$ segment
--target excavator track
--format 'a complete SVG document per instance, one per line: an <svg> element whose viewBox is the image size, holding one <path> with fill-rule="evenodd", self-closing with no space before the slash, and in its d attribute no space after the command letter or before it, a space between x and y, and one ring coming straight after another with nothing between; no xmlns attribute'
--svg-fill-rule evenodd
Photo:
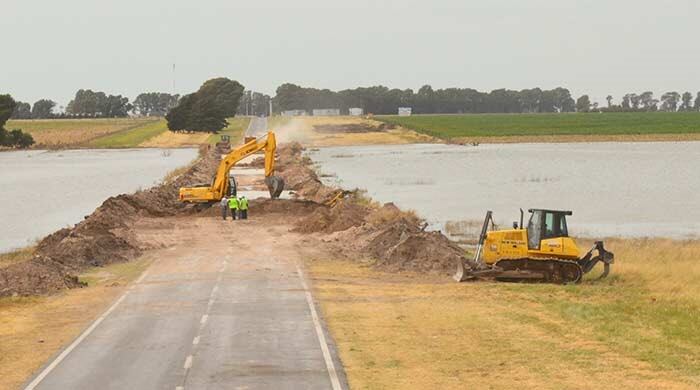
<svg viewBox="0 0 700 390"><path fill-rule="evenodd" d="M495 279L500 281L515 282L538 283L571 284L579 283L583 275L583 271L580 265L574 261L559 259L545 259L524 258L520 259L505 259L499 261L494 265L502 271L495 274Z"/></svg>

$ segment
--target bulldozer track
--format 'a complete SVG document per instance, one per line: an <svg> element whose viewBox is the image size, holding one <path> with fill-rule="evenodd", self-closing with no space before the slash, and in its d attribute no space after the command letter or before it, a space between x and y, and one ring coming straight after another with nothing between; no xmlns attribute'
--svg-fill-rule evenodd
<svg viewBox="0 0 700 390"><path fill-rule="evenodd" d="M520 259L505 259L499 261L494 265L504 271L496 275L495 278L500 281L519 282L564 284L580 283L583 275L583 271L580 265L574 261L551 258L524 258Z"/></svg>

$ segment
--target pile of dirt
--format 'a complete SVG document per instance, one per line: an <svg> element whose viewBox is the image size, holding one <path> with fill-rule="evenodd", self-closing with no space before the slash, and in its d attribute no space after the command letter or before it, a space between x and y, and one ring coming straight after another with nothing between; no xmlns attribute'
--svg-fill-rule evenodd
<svg viewBox="0 0 700 390"><path fill-rule="evenodd" d="M277 175L283 178L285 182L285 189L294 191L298 197L320 203L325 203L333 199L341 190L323 185L312 167L312 161L307 157L303 156L303 147L297 142L293 142L278 148L278 157L275 170Z"/></svg>
<svg viewBox="0 0 700 390"><path fill-rule="evenodd" d="M265 158L261 156L256 158L249 162L236 164L236 167L240 167L259 168L264 168L265 166Z"/></svg>
<svg viewBox="0 0 700 390"><path fill-rule="evenodd" d="M392 272L408 271L440 273L448 275L454 273L458 261L464 261L464 251L440 232L426 232L424 222L413 213L403 211L391 202L380 207L355 193L336 203L333 207L327 206L319 207L297 222L293 231L304 233L319 233L327 235L326 242L337 242L336 250L348 258L360 259L367 256L376 260L375 267ZM298 144L290 144L280 149L278 172L284 178L288 188L296 191L299 196L318 203L325 203L343 191L323 185L318 178L309 161L303 157L303 148Z"/></svg>
<svg viewBox="0 0 700 390"><path fill-rule="evenodd" d="M89 266L99 266L120 261L126 261L138 257L150 244L138 241L130 226L134 219L141 216L159 217L193 212L193 207L179 202L178 193L180 187L210 181L220 160L220 153L211 147L204 147L200 152L200 158L184 173L170 181L150 189L133 194L110 197L90 215L72 228L64 228L46 237L38 243L34 258L27 262L13 264L0 270L0 296L17 295L46 294L63 288L78 286L77 278L71 275Z"/></svg>
<svg viewBox="0 0 700 390"><path fill-rule="evenodd" d="M362 205L357 202L350 200L344 200L339 202L335 207L330 207L326 206L317 208L314 212L302 219L292 231L304 233L313 233L317 232L330 233L347 230L352 227L361 225L365 223L365 219L371 208L366 205Z"/></svg>

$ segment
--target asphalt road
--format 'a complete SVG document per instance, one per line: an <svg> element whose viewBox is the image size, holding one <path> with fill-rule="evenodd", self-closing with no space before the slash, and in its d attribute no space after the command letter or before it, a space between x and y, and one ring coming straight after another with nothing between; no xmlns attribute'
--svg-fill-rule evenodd
<svg viewBox="0 0 700 390"><path fill-rule="evenodd" d="M287 238L289 227L272 225L268 222L254 220L230 222L217 218L175 218L169 228L151 235L177 235L181 243L155 253L157 259L111 308L35 377L26 389L321 389L339 389L347 387L334 349L320 321L305 279L300 268L299 240ZM241 241L240 237L255 237L254 241Z"/></svg>
<svg viewBox="0 0 700 390"><path fill-rule="evenodd" d="M259 137L265 135L268 130L267 123L267 117L257 117L253 116L246 131L246 136L252 136Z"/></svg>

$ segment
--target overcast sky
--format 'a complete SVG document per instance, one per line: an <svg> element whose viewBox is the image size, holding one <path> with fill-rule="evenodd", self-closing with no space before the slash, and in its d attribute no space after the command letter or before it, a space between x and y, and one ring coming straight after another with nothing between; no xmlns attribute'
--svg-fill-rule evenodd
<svg viewBox="0 0 700 390"><path fill-rule="evenodd" d="M65 105L80 87L133 97L144 91L172 92L172 63L176 63L175 93L191 93L207 78L223 76L238 80L247 88L271 94L283 81L335 90L380 84L392 87L417 89L425 83L436 87L471 87L479 90L568 87L576 97L586 92L602 105L608 93L617 101L625 92L651 90L658 94L669 90L697 92L700 88L700 1L696 0L454 0L387 1L369 0L281 0L277 1L199 0L122 0L118 1L66 0L60 1L0 0L0 26L3 38L0 57L0 93L9 93L19 100L32 102L45 96Z"/></svg>

